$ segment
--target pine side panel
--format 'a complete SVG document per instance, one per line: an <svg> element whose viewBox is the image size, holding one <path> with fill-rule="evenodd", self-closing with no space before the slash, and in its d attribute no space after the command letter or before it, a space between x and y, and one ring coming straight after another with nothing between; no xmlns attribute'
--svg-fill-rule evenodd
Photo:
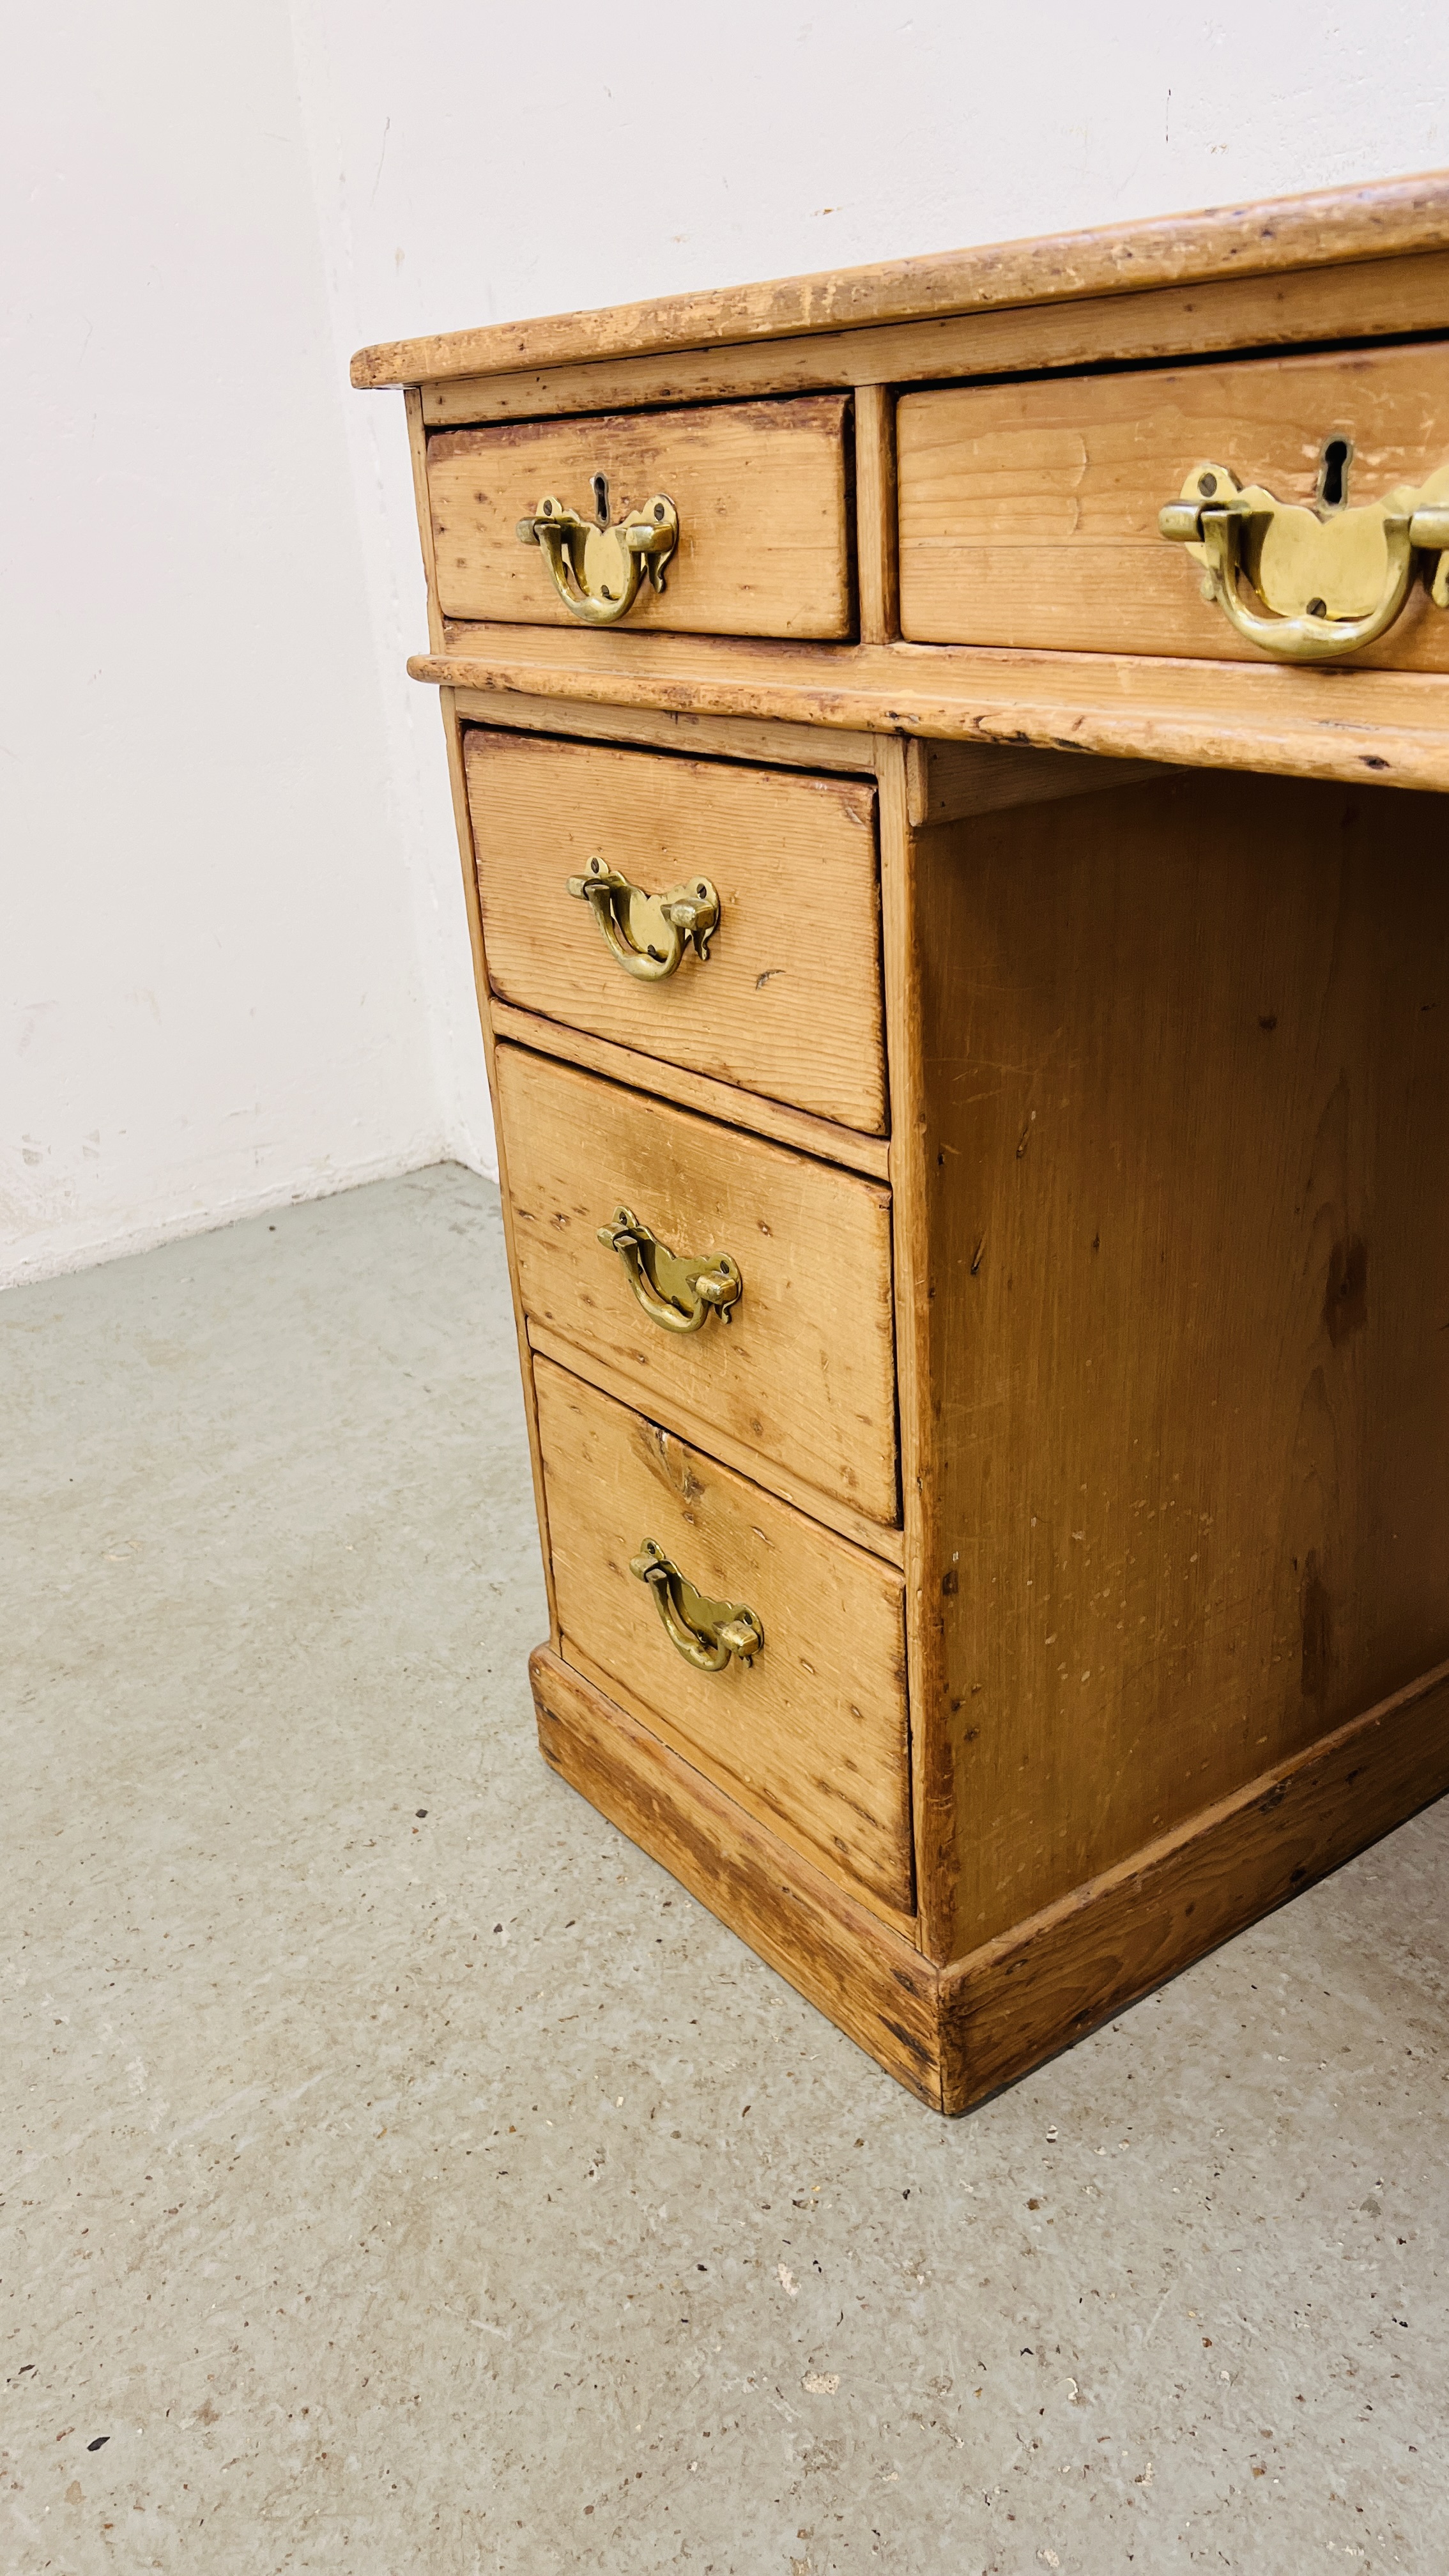
<svg viewBox="0 0 1449 2576"><path fill-rule="evenodd" d="M944 2110L962 2113L1065 2048L1255 1921L1296 1896L1449 1790L1449 1668L1440 1667L1165 1837L944 1971L938 1989Z"/></svg>
<svg viewBox="0 0 1449 2576"><path fill-rule="evenodd" d="M559 1640L538 1429L532 1355L527 1340L497 1092L495 1052L479 900L476 856L464 778L461 733L454 692L442 689L439 698L462 875L476 995L499 1161L503 1222L530 1453L531 1468L552 1642ZM426 578L430 640L436 650L442 627L437 601L432 529L426 482L425 437L419 396L410 388L405 401L420 539Z"/></svg>
<svg viewBox="0 0 1449 2576"><path fill-rule="evenodd" d="M883 951L891 1112L891 1167L897 1388L906 1592L907 1662L918 1917L922 1947L930 1958L949 1959L957 1949L957 1824L950 1736L945 1721L942 1674L942 1584L946 1576L939 1527L936 1409L930 1374L931 1276L929 1134L920 986L921 923L915 840L908 819L905 743L884 738L878 746Z"/></svg>
<svg viewBox="0 0 1449 2576"><path fill-rule="evenodd" d="M427 437L422 394L417 387L408 387L404 397L415 503L426 584L426 606L430 651L437 653L443 645L443 621L437 593L437 573L432 516L427 487Z"/></svg>
<svg viewBox="0 0 1449 2576"><path fill-rule="evenodd" d="M930 1365L945 1601L942 1700L956 1777L962 1952L994 1939L1394 1693L1449 1655L1449 1308L1449 896L1440 801L1249 777L1199 776L979 817L917 836L918 901L932 934L916 948L926 1058Z"/></svg>
<svg viewBox="0 0 1449 2576"><path fill-rule="evenodd" d="M496 1049L490 1009L488 978L478 891L477 861L464 774L461 732L451 691L440 692L455 823L458 835L475 983L487 1070L499 1168L503 1222L530 1453L531 1468L549 1610L551 1640L556 1648L559 1638L546 1498L540 1445L533 1357L529 1344L521 1292L518 1253L497 1080Z"/></svg>

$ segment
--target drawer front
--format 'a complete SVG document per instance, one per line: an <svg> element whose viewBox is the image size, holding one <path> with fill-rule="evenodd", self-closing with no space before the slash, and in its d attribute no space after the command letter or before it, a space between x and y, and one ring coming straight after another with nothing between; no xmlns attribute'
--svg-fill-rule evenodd
<svg viewBox="0 0 1449 2576"><path fill-rule="evenodd" d="M520 543L516 527L550 495L590 523L596 518L595 475L605 476L611 526L663 495L674 505L680 533L660 593L644 581L622 624L633 629L775 637L839 638L850 633L852 621L847 503L848 399L834 396L436 432L428 441L427 466L439 603L447 619L569 625L571 618L538 545Z"/></svg>
<svg viewBox="0 0 1449 2576"><path fill-rule="evenodd" d="M518 1048L498 1049L497 1086L522 1298L529 1319L583 1349L628 1383L647 1409L670 1402L758 1456L762 1482L784 1476L835 1497L882 1526L896 1524L897 1504L889 1190ZM623 1207L670 1251L693 1261L729 1256L739 1274L740 1294L726 1309L661 1297L637 1251L609 1249L598 1237ZM681 1333L667 1319L675 1312L702 1325ZM635 1266L643 1298L666 1309L662 1323L635 1292Z"/></svg>
<svg viewBox="0 0 1449 2576"><path fill-rule="evenodd" d="M1329 443L1348 441L1347 510L1362 509L1402 485L1418 488L1449 464L1449 346L1427 344L1355 354L1282 359L910 394L898 404L902 633L912 641L1268 660L1202 593L1205 564L1158 532L1158 514L1209 461L1288 504L1313 504ZM1449 614L1432 604L1422 572L1438 558L1423 556L1406 604L1382 638L1353 655L1355 664L1423 670L1449 670Z"/></svg>
<svg viewBox="0 0 1449 2576"><path fill-rule="evenodd" d="M565 1655L572 1648L651 1713L660 1735L769 1827L840 1877L857 1882L897 1909L912 1906L909 1755L905 1697L903 1584L890 1569L541 1357L535 1369L551 1555ZM763 1632L763 1649L748 1664L733 1656L720 1672L700 1672L677 1650L657 1612L652 1587L631 1572L631 1562L651 1539L703 1594L753 1612Z"/></svg>
<svg viewBox="0 0 1449 2576"><path fill-rule="evenodd" d="M473 728L466 735L466 766L490 983L509 1002L687 1070L702 1072L869 1134L884 1133L886 1110L874 784ZM594 857L652 895L704 879L716 889L721 913L705 959L690 950L668 980L641 981L611 953L589 903L567 892Z"/></svg>

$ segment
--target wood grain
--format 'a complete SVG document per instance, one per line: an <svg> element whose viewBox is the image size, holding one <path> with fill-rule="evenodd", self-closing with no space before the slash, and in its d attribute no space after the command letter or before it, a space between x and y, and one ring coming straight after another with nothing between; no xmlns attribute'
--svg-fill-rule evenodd
<svg viewBox="0 0 1449 2576"><path fill-rule="evenodd" d="M761 1828L559 1657L540 1649L530 1664L544 1758L927 2106L959 2115L1019 2078L1350 1858L1449 1788L1449 1668L1441 1667L1161 1840L969 1956L940 1971Z"/></svg>
<svg viewBox="0 0 1449 2576"><path fill-rule="evenodd" d="M1366 667L1285 670L1240 646L1155 518L1205 456L1306 499L1326 435L1355 440L1354 501L1449 459L1449 177L416 344L364 356L363 381L404 362L432 647L409 667L442 686L550 1591L552 1648L532 1665L546 1755L926 2101L956 2111L1017 2077L1449 1787L1449 888L1438 797L1449 785L1449 623L1419 601ZM572 624L511 526L549 488L584 507L593 470L610 472L614 513L661 487L682 503L688 538L664 601L612 634ZM738 1256L748 1288L738 1323L661 1349L594 1240L594 1195L622 1157L660 1233ZM628 982L561 883L596 848L651 887L708 872L726 899L712 961L654 989ZM766 1623L758 1666L705 1678L678 1657L627 1562L646 1535Z"/></svg>
<svg viewBox="0 0 1449 2576"><path fill-rule="evenodd" d="M944 1972L938 1991L944 2110L961 2113L1021 2076L1343 1863L1449 1789L1449 1671L1440 1667L1133 1858Z"/></svg>
<svg viewBox="0 0 1449 2576"><path fill-rule="evenodd" d="M805 1515L903 1571L904 1545L900 1528L873 1522L839 1498L767 1464L718 1424L704 1420L672 1394L651 1399L650 1416L690 1447L701 1449L740 1475L761 1483ZM637 1389L605 1359L531 1319L527 1325L530 1348L620 1403L637 1403Z"/></svg>
<svg viewBox="0 0 1449 2576"><path fill-rule="evenodd" d="M1158 533L1157 516L1196 464L1214 461L1287 501L1312 502L1325 440L1344 434L1354 443L1349 502L1374 500L1404 481L1416 485L1449 459L1449 342L1404 347L905 395L899 405L901 632L913 640L1263 662L1201 592L1202 566ZM1381 643L1354 657L1354 668L1449 670L1449 619L1420 586Z"/></svg>
<svg viewBox="0 0 1449 2576"><path fill-rule="evenodd" d="M624 357L425 384L420 392L428 427L804 392L819 389L895 385L1122 363L1157 364L1182 354L1423 335L1449 328L1449 253L1431 251L1394 258L1009 308L755 344L725 344L645 358Z"/></svg>
<svg viewBox="0 0 1449 2576"><path fill-rule="evenodd" d="M474 729L467 735L466 762L492 990L520 1007L868 1133L881 1134L885 1121L873 784ZM598 851L633 883L656 893L700 874L715 884L723 910L707 963L691 955L667 982L641 983L612 957L585 902L568 896L565 883Z"/></svg>
<svg viewBox="0 0 1449 2576"><path fill-rule="evenodd" d="M905 1911L913 1905L901 1581L893 1570L539 1356L534 1362L556 1593L563 1635L649 1707L660 1734L760 1819L822 1866L865 1884ZM703 1593L750 1606L764 1623L765 1648L752 1664L701 1675L677 1652L628 1561L652 1537Z"/></svg>
<svg viewBox="0 0 1449 2576"><path fill-rule="evenodd" d="M777 1491L780 1472L834 1495L868 1520L888 1526L897 1520L889 1191L875 1184L516 1048L498 1052L498 1113L507 1145L520 1289L527 1317L607 1363L628 1400L668 1422L682 1406L710 1439L718 1426L747 1456L745 1472ZM620 1204L632 1210L673 1250L703 1257L728 1251L739 1264L745 1287L737 1306L687 1337L664 1332L640 1311L619 1258L596 1239Z"/></svg>
<svg viewBox="0 0 1449 2576"><path fill-rule="evenodd" d="M452 692L444 690L439 695L461 868L476 997L493 1114L511 1298L520 1364L532 1477L552 1641L557 1644L559 1633L549 1540L547 1508L539 1443L533 1365L519 1285L518 1250L513 1228L505 1148L498 1130L496 1058L478 892L477 864L464 777L461 731Z"/></svg>
<svg viewBox="0 0 1449 2576"><path fill-rule="evenodd" d="M1163 764L1098 758L1087 760L1068 753L972 743L939 744L915 737L905 743L907 815L912 828L965 819L976 814L1139 784L1167 774Z"/></svg>
<svg viewBox="0 0 1449 2576"><path fill-rule="evenodd" d="M805 724L696 715L681 710L560 704L556 699L474 688L455 693L460 720L575 739L602 741L763 765L875 773L875 740L871 734L821 730Z"/></svg>
<svg viewBox="0 0 1449 2576"><path fill-rule="evenodd" d="M1449 1302L1449 889L1438 800L1381 801L1361 790L1205 776L990 816L918 835L918 978L929 1103L931 1384L942 1501L934 1588L944 1613L944 1690L957 1782L958 1948L975 1947L1336 1727L1449 1654Z"/></svg>
<svg viewBox="0 0 1449 2576"><path fill-rule="evenodd" d="M404 396L413 484L426 587L426 609L430 649L436 653L443 644L443 622L438 597L431 511L427 487L426 460L427 438L421 393L415 388L409 388Z"/></svg>
<svg viewBox="0 0 1449 2576"><path fill-rule="evenodd" d="M800 1864L823 1876L854 1904L909 1941L914 1951L919 1949L915 1916L839 1864L822 1857L810 1862L786 1840L775 1840L778 1865L785 1873ZM572 1637L564 1637L559 1651L563 1662L635 1723L658 1737L659 1719L627 1686L598 1666ZM729 1793L729 1781L711 1779L711 1785L718 1785L724 1794ZM705 1777L711 1766L705 1765L700 1776ZM689 1748L677 1748L687 1757Z"/></svg>
<svg viewBox="0 0 1449 2576"><path fill-rule="evenodd" d="M1044 747L1118 757L1442 790L1449 788L1449 682L1439 675L1345 668L1300 670L1274 665L961 647L765 645L710 638L573 634L491 627L453 627L444 654L414 657L408 671L421 681L564 697L574 702L676 708L691 712L791 720L831 728Z"/></svg>
<svg viewBox="0 0 1449 2576"><path fill-rule="evenodd" d="M862 267L374 345L355 353L350 371L354 387L370 389L734 342L766 341L998 306L1028 305L1234 276L1257 276L1449 247L1449 178L1433 173L1355 189L1324 191L994 246L894 260Z"/></svg>
<svg viewBox="0 0 1449 2576"><path fill-rule="evenodd" d="M897 559L897 503L893 395L884 384L861 386L855 399L856 540L860 605L859 632L864 642L887 642L899 634Z"/></svg>
<svg viewBox="0 0 1449 2576"><path fill-rule="evenodd" d="M560 1061L577 1063L610 1079L707 1114L722 1123L761 1134L792 1149L883 1180L889 1177L889 1145L884 1138L865 1136L693 1072L688 1072L493 999L489 1008L497 1037L507 1038Z"/></svg>
<svg viewBox="0 0 1449 2576"><path fill-rule="evenodd" d="M916 1888L921 1945L929 1957L950 1957L955 1945L959 1876L954 1747L944 1696L942 1636L939 1401L932 1377L930 1214L933 1196L931 1104L923 1042L919 952L935 930L922 908L916 839L909 826L905 743L882 743L879 768L883 938L891 1095L896 1358L898 1395Z"/></svg>
<svg viewBox="0 0 1449 2576"><path fill-rule="evenodd" d="M847 507L846 399L822 394L795 400L438 432L429 439L427 467L441 605L446 616L573 626L541 551L518 543L515 525L551 493L587 519L593 511L591 476L601 470L609 477L611 523L663 492L677 507L681 535L661 596L645 583L629 613L629 630L834 638L848 634L852 624Z"/></svg>
<svg viewBox="0 0 1449 2576"><path fill-rule="evenodd" d="M935 1975L901 1934L888 1929L793 1852L788 1852L744 1811L558 1657L540 1649L530 1661L541 1748L552 1768L629 1836L885 2069L931 2108L941 2107L936 2050Z"/></svg>

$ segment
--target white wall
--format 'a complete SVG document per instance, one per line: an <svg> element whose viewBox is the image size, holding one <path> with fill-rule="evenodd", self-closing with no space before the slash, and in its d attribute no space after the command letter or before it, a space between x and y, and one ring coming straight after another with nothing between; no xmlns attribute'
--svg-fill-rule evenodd
<svg viewBox="0 0 1449 2576"><path fill-rule="evenodd" d="M925 0L923 7L839 0L822 9L761 0L706 7L687 0L436 0L421 14L382 0L294 0L303 64L352 275L338 279L348 330L376 339L1020 236L1424 169L1445 155L1442 13L1430 0L1376 0L1372 9L1328 0L1095 0Z"/></svg>
<svg viewBox="0 0 1449 2576"><path fill-rule="evenodd" d="M1166 9L1143 1L831 6L496 0L290 0L223 14L167 0L54 0L11 49L4 184L29 267L9 336L24 347L22 396L3 410L7 494L28 494L9 578L0 776L21 802L4 850L8 982L22 978L0 1074L31 1142L4 1166L22 1260L39 1268L444 1151L487 1164L489 1137L457 870L433 706L401 673L425 629L400 399L346 392L346 356L362 341L1421 170L1449 159L1429 0L1378 0L1373 12L1307 0Z"/></svg>
<svg viewBox="0 0 1449 2576"><path fill-rule="evenodd" d="M10 13L0 148L6 389L0 408L0 483L6 522L0 617L0 1277L31 1277L288 1197L439 1156L449 1141L413 884L405 864L343 414L353 399L338 376L286 0L222 12L170 0L57 0Z"/></svg>

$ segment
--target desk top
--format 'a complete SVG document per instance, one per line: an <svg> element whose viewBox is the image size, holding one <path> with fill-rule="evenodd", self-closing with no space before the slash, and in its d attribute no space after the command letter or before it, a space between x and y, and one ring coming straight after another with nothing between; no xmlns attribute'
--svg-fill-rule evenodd
<svg viewBox="0 0 1449 2576"><path fill-rule="evenodd" d="M351 361L351 381L358 389L378 389L705 346L743 344L1194 283L1342 264L1449 247L1449 172L1442 171L1345 190L1324 191L1006 244L913 257L850 269L655 299L628 305L463 330L363 348Z"/></svg>

